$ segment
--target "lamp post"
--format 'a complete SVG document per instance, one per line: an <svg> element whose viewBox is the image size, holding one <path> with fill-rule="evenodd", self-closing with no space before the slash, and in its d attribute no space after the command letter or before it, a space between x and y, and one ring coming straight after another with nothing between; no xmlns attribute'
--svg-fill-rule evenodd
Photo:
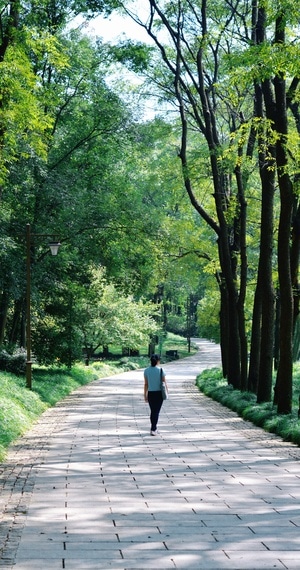
<svg viewBox="0 0 300 570"><path fill-rule="evenodd" d="M27 352L26 361L26 386L28 389L32 389L32 372L31 349L31 253L30 249L32 237L53 237L53 235L43 234L31 234L31 228L29 222L26 226L26 354ZM62 245L56 241L52 241L49 245L52 255L57 255L59 246Z"/></svg>

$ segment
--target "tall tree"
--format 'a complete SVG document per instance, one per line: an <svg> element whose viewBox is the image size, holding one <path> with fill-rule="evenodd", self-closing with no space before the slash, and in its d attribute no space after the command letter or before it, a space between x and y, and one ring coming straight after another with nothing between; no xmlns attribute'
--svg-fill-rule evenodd
<svg viewBox="0 0 300 570"><path fill-rule="evenodd" d="M298 46L293 37L286 39L288 26L297 26L297 8L288 1L264 3L238 4L202 1L198 2L183 1L158 3L154 0L149 0L148 20L142 20L132 6L119 2L126 12L144 27L159 50L165 73L158 65L147 71L163 98L177 103L182 125L180 156L186 190L193 206L218 236L220 268L221 318L221 345L226 356L224 365L230 381L237 386L245 387L245 330L243 310L245 295L247 257L244 255L246 240L245 190L248 179L243 153L245 142L245 125L249 133L247 156L252 157L255 143L258 151L258 162L262 193L260 252L251 351L249 387L258 392L258 401L270 400L271 395L274 334L274 292L272 280L273 266L274 191L277 180L280 191L280 211L277 252L280 302L284 304L280 314L280 357L277 378L278 411L288 413L291 407L292 350L293 312L292 284L295 280L297 261L297 239L294 243L293 256L290 255L290 234L293 211L295 226L297 220L289 158L294 154L287 111L288 104L295 111L299 74L296 66ZM200 133L207 144L210 169L214 190L215 212L207 211L199 201L195 179L197 165L191 159L191 131ZM240 140L235 159L230 163L227 149L231 146L232 133L237 133ZM252 94L254 106L252 115L247 94ZM238 62L238 70L234 73L234 62ZM233 187L233 175L237 183ZM223 341L229 339L227 347ZM234 95L232 85L237 89Z"/></svg>
<svg viewBox="0 0 300 570"><path fill-rule="evenodd" d="M275 128L277 133L276 146L276 158L278 181L280 193L280 213L278 239L278 268L280 299L280 354L276 385L276 396L278 403L278 413L289 414L292 409L292 366L293 358L292 348L293 330L293 301L290 252L290 242L293 206L293 187L288 168L288 154L287 143L288 131L286 82L284 69L279 69L274 78L274 86L276 106ZM275 44L279 49L285 47L285 36L288 16L287 12L288 6L280 6L276 15L275 28Z"/></svg>
<svg viewBox="0 0 300 570"><path fill-rule="evenodd" d="M237 387L247 388L247 344L245 331L244 308L247 276L246 235L246 215L245 184L248 178L243 175L241 168L242 145L240 145L234 160L229 162L225 149L230 147L232 132L238 132L245 121L243 110L248 115L247 105L242 105L247 99L247 89L242 93L237 86L235 94L230 86L227 61L230 54L238 52L240 40L243 35L240 30L242 25L246 41L250 42L247 27L251 22L251 13L246 5L239 11L229 4L219 3L179 1L170 3L165 2L163 7L154 0L149 0L149 17L146 23L127 10L136 21L145 28L159 50L166 70L164 75L157 63L151 77L164 97L177 102L182 128L179 154L185 186L193 207L217 236L220 268L219 279L221 302L221 341L224 370L230 383ZM199 172L190 152L191 138L195 139L195 132L199 135L200 145L206 144L214 202L214 210L207 209L198 198L198 180Z"/></svg>
<svg viewBox="0 0 300 570"><path fill-rule="evenodd" d="M254 301L248 386L251 390L257 393L258 402L270 401L272 394L272 383L274 340L274 293L272 280L273 266L274 201L275 185L275 146L273 138L270 134L269 124L274 120L274 108L271 83L270 79L264 79L262 83L254 79L254 117L260 121L260 126L258 130L258 163L261 182L262 199L261 208L260 240L259 261L255 296ZM252 13L252 38L254 46L258 46L266 42L266 13L264 7L259 7L253 2ZM264 99L268 102L265 113Z"/></svg>

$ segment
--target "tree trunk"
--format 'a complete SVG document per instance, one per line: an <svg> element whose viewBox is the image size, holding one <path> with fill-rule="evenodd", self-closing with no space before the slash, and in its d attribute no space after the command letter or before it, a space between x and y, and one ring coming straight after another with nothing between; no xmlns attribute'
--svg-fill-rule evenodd
<svg viewBox="0 0 300 570"><path fill-rule="evenodd" d="M4 341L6 324L9 305L9 296L7 292L3 291L1 298L0 307L0 345L2 345Z"/></svg>
<svg viewBox="0 0 300 570"><path fill-rule="evenodd" d="M221 275L219 280L220 300L220 310L219 314L220 330L220 343L221 351L222 369L223 377L227 379L228 373L228 340L229 336L228 329L228 303L226 285L223 280Z"/></svg>
<svg viewBox="0 0 300 570"><path fill-rule="evenodd" d="M280 296L279 291L280 290L276 289L275 308L275 323L274 344L274 370L276 371L278 370L279 362L279 354L280 332Z"/></svg>
<svg viewBox="0 0 300 570"><path fill-rule="evenodd" d="M224 278L224 286L226 283L226 295L227 305L223 313L228 319L226 327L228 332L227 351L226 359L227 363L227 375L228 383L236 389L241 389L241 354L239 328L239 322L237 306L238 300L238 294L234 278L232 274L231 259L230 251L228 241L227 226L224 223L220 233L220 238L218 242L219 248L219 254L222 271ZM225 296L221 296L221 301L224 301Z"/></svg>
<svg viewBox="0 0 300 570"><path fill-rule="evenodd" d="M255 292L252 319L251 341L250 356L249 366L248 385L248 390L256 394L257 393L259 378L260 355L261 339L261 325L262 303L262 293L261 291L262 287L259 279L258 279Z"/></svg>
<svg viewBox="0 0 300 570"><path fill-rule="evenodd" d="M299 270L300 250L300 209L298 193L294 193L293 200L294 200L291 239L291 275L294 299L293 322L293 331L295 331L296 325L299 329L300 299ZM299 101L296 93L299 87L300 79L299 77L294 77L287 92L287 106L291 111L295 120L295 124L298 134L300 134L300 122ZM294 178L294 183L295 187L299 187L300 175L296 174ZM299 346L294 348L294 362L297 357L296 354L299 354Z"/></svg>
<svg viewBox="0 0 300 570"><path fill-rule="evenodd" d="M295 328L296 324L300 311L300 296L299 273L300 247L300 206L298 205L295 215L293 215L292 225L291 240L291 275L293 294L294 301L293 304L293 331ZM298 201L298 197L293 196L294 203Z"/></svg>
<svg viewBox="0 0 300 570"><path fill-rule="evenodd" d="M241 258L240 269L240 286L237 307L240 345L241 367L241 388L243 391L247 390L248 353L248 346L245 321L245 303L247 284L247 256L246 233L247 211L247 203L245 198L244 185L244 181L242 177L240 168L238 165L235 170L238 192L238 196L240 207L240 215L235 233L239 241L237 249L240 253Z"/></svg>
<svg viewBox="0 0 300 570"><path fill-rule="evenodd" d="M292 341L293 337L293 301L290 254L290 240L293 204L293 190L287 168L288 162L286 144L288 129L285 79L283 75L277 75L274 80L276 103L276 117L275 126L277 133L276 152L277 170L280 193L280 213L278 237L278 271L281 307L280 316L280 351L276 385L278 402L278 414L289 414L292 410L292 383L293 361ZM284 17L280 14L276 22L275 42L283 45L285 41L285 24Z"/></svg>
<svg viewBox="0 0 300 570"><path fill-rule="evenodd" d="M274 217L275 167L275 145L268 142L269 134L263 126L265 114L270 121L274 121L275 109L274 97L270 80L266 80L261 83L255 82L255 114L262 122L258 135L258 158L262 192L260 234L260 247L256 293L257 305L254 310L259 309L259 318L256 322L256 327L260 323L259 339L260 345L258 349L256 340L252 334L253 344L250 349L259 351L253 358L251 374L253 375L249 382L256 390L258 403L270 401L272 396L273 351L274 341L274 293L272 276ZM256 24L254 38L258 45L265 41L266 14L264 8L259 8L257 12L254 6ZM263 103L265 103L265 112Z"/></svg>
<svg viewBox="0 0 300 570"><path fill-rule="evenodd" d="M19 342L20 346L25 347L25 337L23 340L22 335L21 324L22 318L24 311L24 303L25 303L24 299L19 299L14 302L13 314L12 319L10 330L8 334L8 340L10 344L15 345Z"/></svg>
<svg viewBox="0 0 300 570"><path fill-rule="evenodd" d="M274 304L275 298L272 279L273 235L274 200L275 182L274 163L270 164L263 156L263 162L260 161L260 170L262 185L261 237L260 238L260 252L257 287L259 287L262 304L261 319L261 333L260 337L261 343L260 349L259 372L257 396L258 403L267 402L272 399L272 384L273 362L274 336ZM274 148L269 146L269 154L274 156Z"/></svg>
<svg viewBox="0 0 300 570"><path fill-rule="evenodd" d="M281 309L280 314L280 333L279 356L279 364L277 374L276 389L276 393L278 409L278 414L289 414L292 410L292 382L293 360L292 340L293 338L293 302L289 252L290 242L291 212L291 193L289 181L285 181L281 180L281 208L279 229L278 236L278 267Z"/></svg>

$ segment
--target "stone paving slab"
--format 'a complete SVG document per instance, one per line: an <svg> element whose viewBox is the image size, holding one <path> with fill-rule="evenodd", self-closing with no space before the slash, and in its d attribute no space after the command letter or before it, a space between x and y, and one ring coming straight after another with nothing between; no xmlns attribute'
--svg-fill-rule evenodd
<svg viewBox="0 0 300 570"><path fill-rule="evenodd" d="M0 570L53 570L65 568L75 570L145 570L192 569L213 570L299 570L300 566L300 462L300 449L239 419L236 414L201 395L194 386L196 376L201 370L219 364L219 347L206 341L200 341L198 355L165 365L171 396L162 409L157 437L149 436L149 409L143 400L143 371L136 371L97 381L78 390L54 408L46 412L32 430L12 447L0 474Z"/></svg>

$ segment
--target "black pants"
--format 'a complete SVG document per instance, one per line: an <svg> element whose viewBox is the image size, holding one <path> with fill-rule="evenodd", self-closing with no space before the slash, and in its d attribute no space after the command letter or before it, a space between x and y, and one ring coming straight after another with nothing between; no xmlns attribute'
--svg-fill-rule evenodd
<svg viewBox="0 0 300 570"><path fill-rule="evenodd" d="M160 390L158 391L152 391L148 392L148 401L150 408L151 412L150 415L151 427L151 431L155 431L157 428L157 424L161 407L163 402L161 391Z"/></svg>

